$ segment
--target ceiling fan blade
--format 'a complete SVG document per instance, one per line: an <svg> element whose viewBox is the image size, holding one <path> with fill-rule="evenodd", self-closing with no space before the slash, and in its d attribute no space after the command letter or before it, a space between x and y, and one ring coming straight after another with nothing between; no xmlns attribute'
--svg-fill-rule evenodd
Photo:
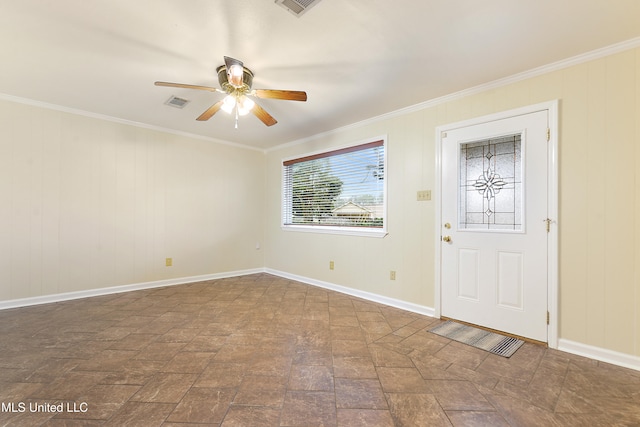
<svg viewBox="0 0 640 427"><path fill-rule="evenodd" d="M154 84L157 86L173 87L180 88L203 90L214 92L222 92L222 91L216 88L211 87L207 86L193 85L188 84L174 83L158 81L157 80Z"/></svg>
<svg viewBox="0 0 640 427"><path fill-rule="evenodd" d="M209 119L220 110L222 105L224 101L222 100L214 104L201 114L196 120L199 121L205 121Z"/></svg>
<svg viewBox="0 0 640 427"><path fill-rule="evenodd" d="M302 91L281 90L261 89L257 89L252 92L258 97L263 98L299 101L307 101L307 96L306 92Z"/></svg>
<svg viewBox="0 0 640 427"><path fill-rule="evenodd" d="M242 62L236 59L229 57L225 56L224 58L226 69L227 75L227 79L228 83L237 88L242 86L243 82L244 68Z"/></svg>
<svg viewBox="0 0 640 427"><path fill-rule="evenodd" d="M276 124L277 120L272 116L269 113L256 103L251 110L251 112L267 126L271 126Z"/></svg>

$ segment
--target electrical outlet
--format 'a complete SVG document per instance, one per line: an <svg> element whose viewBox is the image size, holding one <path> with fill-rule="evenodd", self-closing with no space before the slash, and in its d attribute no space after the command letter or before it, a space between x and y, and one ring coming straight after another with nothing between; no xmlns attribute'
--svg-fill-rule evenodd
<svg viewBox="0 0 640 427"><path fill-rule="evenodd" d="M429 190L425 190L421 191L418 191L417 194L417 201L427 201L431 200L431 191Z"/></svg>
<svg viewBox="0 0 640 427"><path fill-rule="evenodd" d="M390 280L396 280L396 271L392 271L394 270L390 271Z"/></svg>
<svg viewBox="0 0 640 427"><path fill-rule="evenodd" d="M172 266L172 258L166 258L165 263L166 266L168 267Z"/></svg>
<svg viewBox="0 0 640 427"><path fill-rule="evenodd" d="M334 270L335 264L334 266L334 261L330 261L329 264L329 268L330 270Z"/></svg>

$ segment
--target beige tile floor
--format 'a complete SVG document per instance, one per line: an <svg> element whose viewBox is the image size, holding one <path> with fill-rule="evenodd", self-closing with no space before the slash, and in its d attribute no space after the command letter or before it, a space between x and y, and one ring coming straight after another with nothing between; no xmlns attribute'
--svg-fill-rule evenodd
<svg viewBox="0 0 640 427"><path fill-rule="evenodd" d="M438 320L265 274L254 275L1 311L0 316L0 425L21 426L253 426L583 426L640 425L640 373L527 343L508 360L426 332Z"/></svg>

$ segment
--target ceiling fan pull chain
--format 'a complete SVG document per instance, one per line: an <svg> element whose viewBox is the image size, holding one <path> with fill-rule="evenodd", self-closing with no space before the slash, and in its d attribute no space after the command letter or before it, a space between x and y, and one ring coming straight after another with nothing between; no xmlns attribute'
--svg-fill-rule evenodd
<svg viewBox="0 0 640 427"><path fill-rule="evenodd" d="M239 116L238 109L238 104L236 101L235 112L235 129L239 128L238 127L238 120Z"/></svg>

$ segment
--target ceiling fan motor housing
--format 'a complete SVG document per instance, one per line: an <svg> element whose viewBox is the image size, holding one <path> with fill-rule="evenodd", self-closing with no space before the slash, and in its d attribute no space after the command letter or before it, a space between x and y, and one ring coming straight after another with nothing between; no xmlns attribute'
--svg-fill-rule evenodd
<svg viewBox="0 0 640 427"><path fill-rule="evenodd" d="M237 90L241 92L249 91L252 85L253 76L254 76L252 71L245 67L243 67L243 73L242 86L238 87L235 87L231 84L228 81L226 65L220 65L216 70L218 75L218 79L219 83L223 90L229 93L233 92Z"/></svg>

